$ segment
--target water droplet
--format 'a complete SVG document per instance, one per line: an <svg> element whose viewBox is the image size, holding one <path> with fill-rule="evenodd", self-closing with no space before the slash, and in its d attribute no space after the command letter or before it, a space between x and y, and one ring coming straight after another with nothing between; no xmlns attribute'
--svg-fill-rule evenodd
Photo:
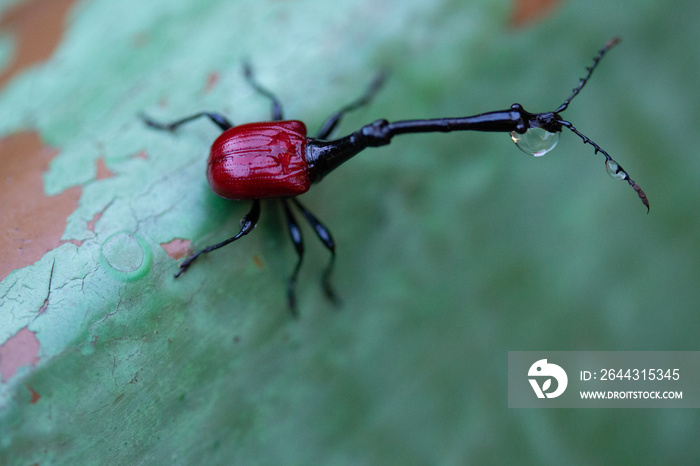
<svg viewBox="0 0 700 466"><path fill-rule="evenodd" d="M520 149L527 154L537 157L544 155L553 149L557 145L560 132L550 132L540 128L531 128L522 134L515 132L510 133L511 138Z"/></svg>
<svg viewBox="0 0 700 466"><path fill-rule="evenodd" d="M128 281L142 277L149 271L152 260L152 253L147 243L137 235L129 232L122 231L111 236L103 243L101 252L102 258L102 263L109 272L120 278Z"/></svg>
<svg viewBox="0 0 700 466"><path fill-rule="evenodd" d="M609 159L605 161L607 173L614 179L617 180L624 180L628 178L628 175L624 171L620 169L619 165L612 159Z"/></svg>

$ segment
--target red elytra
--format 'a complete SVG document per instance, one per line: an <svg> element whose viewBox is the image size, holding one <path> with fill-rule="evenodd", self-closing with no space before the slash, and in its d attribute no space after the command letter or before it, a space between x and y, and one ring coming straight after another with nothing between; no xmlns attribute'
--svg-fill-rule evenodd
<svg viewBox="0 0 700 466"><path fill-rule="evenodd" d="M235 126L223 132L212 145L208 162L207 176L211 189L221 197L234 200L290 197L305 193L310 187L309 167L305 157L305 152L307 141L307 128L301 121L290 120L252 123Z"/></svg>

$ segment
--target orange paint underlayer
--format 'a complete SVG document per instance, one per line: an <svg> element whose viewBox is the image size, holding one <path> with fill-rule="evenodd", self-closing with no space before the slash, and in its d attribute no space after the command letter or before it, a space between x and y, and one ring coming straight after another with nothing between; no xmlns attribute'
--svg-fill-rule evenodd
<svg viewBox="0 0 700 466"><path fill-rule="evenodd" d="M24 366L37 364L40 360L38 356L40 348L40 343L34 332L25 327L18 331L15 335L6 340L0 347L0 379L3 383L15 375L18 369Z"/></svg>
<svg viewBox="0 0 700 466"><path fill-rule="evenodd" d="M3 162L0 195L0 236L0 254L4 258L0 263L0 280L4 279L12 270L33 264L45 254L62 244L61 237L66 227L67 217L77 208L82 189L78 187L70 188L55 196L46 196L43 187L43 173L47 171L49 163L58 151L43 144L36 132L20 132L0 139L0 158Z"/></svg>
<svg viewBox="0 0 700 466"><path fill-rule="evenodd" d="M192 241L178 238L176 238L167 243L161 243L161 246L172 259L178 260L187 256L189 252L191 242Z"/></svg>

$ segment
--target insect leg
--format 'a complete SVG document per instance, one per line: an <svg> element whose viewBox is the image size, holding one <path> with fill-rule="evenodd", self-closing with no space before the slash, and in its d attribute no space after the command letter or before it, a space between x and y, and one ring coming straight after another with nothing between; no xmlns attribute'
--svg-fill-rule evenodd
<svg viewBox="0 0 700 466"><path fill-rule="evenodd" d="M269 99L272 103L272 121L279 121L283 119L283 112L281 103L277 97L273 93L262 86L255 80L253 71L250 63L244 61L244 76L248 82L255 90L255 91Z"/></svg>
<svg viewBox="0 0 700 466"><path fill-rule="evenodd" d="M188 258L179 265L179 271L175 274L175 278L179 277L182 273L186 271L191 264L201 255L213 251L229 244L234 241L251 232L255 228L260 216L260 200L254 200L250 211L245 215L241 221L241 228L238 234L219 243L212 245L201 250L188 257Z"/></svg>
<svg viewBox="0 0 700 466"><path fill-rule="evenodd" d="M295 287L297 279L302 263L304 252L303 236L296 220L293 215L286 199L282 199L282 203L286 221L290 237L295 247L298 256L298 260L292 273L288 280L287 288L288 302L291 311L295 318L298 314L296 307L296 300Z"/></svg>
<svg viewBox="0 0 700 466"><path fill-rule="evenodd" d="M324 122L316 137L318 139L327 139L345 114L349 112L357 109L370 103L378 91L382 86L386 77L386 72L382 71L377 74L365 91L364 94L354 101L348 104L332 115Z"/></svg>
<svg viewBox="0 0 700 466"><path fill-rule="evenodd" d="M173 131L183 124L190 122L201 117L207 117L224 131L229 129L234 126L227 118L217 113L205 112L201 112L170 123L160 123L153 120L149 117L142 113L139 115L146 125L152 128L167 131Z"/></svg>
<svg viewBox="0 0 700 466"><path fill-rule="evenodd" d="M334 241L330 232L325 225L324 225L307 209L295 198L290 199L302 213L306 219L313 228L317 236L329 251L332 256L322 275L321 283L326 297L332 302L337 305L339 301L334 291L330 282L331 273L332 273L336 257Z"/></svg>

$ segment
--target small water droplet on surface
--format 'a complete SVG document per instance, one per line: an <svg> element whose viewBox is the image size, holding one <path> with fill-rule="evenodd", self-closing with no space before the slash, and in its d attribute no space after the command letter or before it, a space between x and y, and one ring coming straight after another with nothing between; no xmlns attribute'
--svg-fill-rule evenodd
<svg viewBox="0 0 700 466"><path fill-rule="evenodd" d="M107 270L119 278L129 281L143 277L150 269L152 261L152 253L148 244L139 235L125 231L114 233L103 244L101 250L101 263L106 266Z"/></svg>

